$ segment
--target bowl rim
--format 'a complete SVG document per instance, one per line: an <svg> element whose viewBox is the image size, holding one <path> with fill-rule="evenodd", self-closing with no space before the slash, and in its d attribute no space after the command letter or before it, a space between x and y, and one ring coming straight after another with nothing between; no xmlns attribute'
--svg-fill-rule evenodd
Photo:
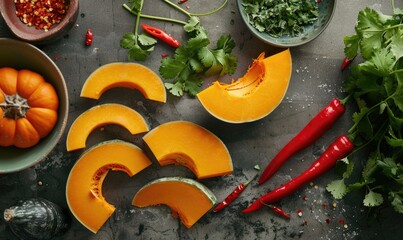
<svg viewBox="0 0 403 240"><path fill-rule="evenodd" d="M21 171L33 166L44 160L55 148L64 133L67 124L69 109L69 98L67 85L64 76L54 61L44 52L37 47L29 43L19 40L7 38L0 38L0 46L7 43L10 43L20 48L27 48L31 49L39 54L43 59L47 60L50 65L54 68L61 79L62 92L58 92L58 96L65 96L65 104L64 108L65 108L64 112L60 112L62 111L60 105L58 111L58 116L64 115L64 118L58 118L58 123L60 123L60 130L58 130L54 138L58 141L49 142L49 147L47 151L45 151L43 155L34 161L24 165L10 169L4 170L0 169L0 174L12 173ZM51 130L54 131L55 129Z"/></svg>
<svg viewBox="0 0 403 240"><path fill-rule="evenodd" d="M297 43L283 44L272 42L262 37L259 33L254 27L249 24L243 11L242 2L244 0L236 0L237 6L237 8L242 20L246 26L254 36L263 42L267 44L271 45L275 47L285 48L294 47L300 46L308 43L319 37L328 26L330 23L334 15L336 8L337 4L337 0L333 0L334 4L330 15L328 20L327 21L319 31L311 38L302 41Z"/></svg>
<svg viewBox="0 0 403 240"><path fill-rule="evenodd" d="M47 31L41 30L37 30L37 34L32 34L27 31L22 31L21 29L29 29L35 27L28 27L26 24L22 23L15 13L15 11L10 11L10 4L14 4L14 0L2 0L0 3L0 13L11 32L14 36L22 40L32 43L40 43L47 40L61 31L70 24L74 23L76 18L77 18L79 5L79 0L69 0L69 9L61 22L53 26ZM15 22L11 19L15 18ZM16 25L21 26L16 28ZM71 9L74 11L69 11Z"/></svg>

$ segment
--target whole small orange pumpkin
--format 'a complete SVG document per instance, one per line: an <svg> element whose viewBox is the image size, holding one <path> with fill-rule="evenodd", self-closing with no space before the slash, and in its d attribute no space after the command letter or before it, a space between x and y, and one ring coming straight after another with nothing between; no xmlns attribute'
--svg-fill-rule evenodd
<svg viewBox="0 0 403 240"><path fill-rule="evenodd" d="M59 102L57 93L53 86L49 83L38 73L28 70L18 70L8 67L4 67L0 69L0 146L15 146L21 148L28 148L37 144L40 139L48 135L54 127L58 118L58 111Z"/></svg>

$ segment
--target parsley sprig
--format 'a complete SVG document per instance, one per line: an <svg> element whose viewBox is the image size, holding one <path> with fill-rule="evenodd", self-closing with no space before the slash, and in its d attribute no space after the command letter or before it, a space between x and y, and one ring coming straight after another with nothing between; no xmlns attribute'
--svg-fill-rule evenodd
<svg viewBox="0 0 403 240"><path fill-rule="evenodd" d="M365 195L363 201L364 206L373 207L389 204L395 211L403 214L403 83L403 11L393 7L394 11L393 15L385 15L371 8L365 8L359 12L354 35L344 37L344 51L347 58L353 59L360 54L364 61L352 67L351 72L344 83L344 90L356 101L358 109L352 116L353 126L348 130L357 150L364 149L370 150L368 157L358 159L358 163L346 158L342 162L343 173L341 178L330 183L327 188L336 199L340 199L350 192L360 189L365 189ZM349 179L357 165L362 165L361 178L357 181Z"/></svg>
<svg viewBox="0 0 403 240"><path fill-rule="evenodd" d="M184 25L184 30L188 37L188 41L176 49L173 56L164 58L159 69L160 75L165 79L169 81L165 83L166 88L175 96L182 96L185 92L192 96L200 92L204 76L221 76L227 74L233 74L237 66L237 58L231 53L236 44L230 35L223 35L218 39L215 47L209 48L211 42L208 36L207 30L201 25L199 17L211 15L222 9L227 4L228 0L226 0L218 8L206 13L191 13L180 7L168 0L161 0L171 6L188 16L189 20L185 22L179 20L157 16L147 15L141 12L143 0L129 0L130 6L124 3L123 7L131 13L137 16L136 23L135 32L124 35L121 41L121 46L129 49L128 56L129 60L145 60L154 49L155 41L154 39L145 35L139 35L137 31L140 18L145 18L176 23Z"/></svg>
<svg viewBox="0 0 403 240"><path fill-rule="evenodd" d="M140 15L137 15L135 27L133 32L126 33L121 39L120 43L121 47L128 49L128 60L134 60L143 61L147 59L147 58L151 53L154 49L154 47L157 42L155 39L144 34L139 34L139 23ZM135 12L140 13L143 7L144 0L128 0L131 5L130 9Z"/></svg>

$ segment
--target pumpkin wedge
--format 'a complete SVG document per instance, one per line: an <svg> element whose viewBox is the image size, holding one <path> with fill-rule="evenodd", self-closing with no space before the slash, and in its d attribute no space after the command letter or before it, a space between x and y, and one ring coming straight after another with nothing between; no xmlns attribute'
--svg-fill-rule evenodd
<svg viewBox="0 0 403 240"><path fill-rule="evenodd" d="M81 97L96 99L99 99L104 92L112 88L121 87L139 90L145 98L160 102L166 102L166 91L162 80L158 75L146 66L136 63L127 63L118 62L114 63L110 63L102 66L95 70L86 80L82 88Z"/></svg>
<svg viewBox="0 0 403 240"><path fill-rule="evenodd" d="M149 166L151 162L140 148L135 145L119 140L109 140L101 143L89 149L81 155L71 170L67 180L66 191L66 196L68 205L75 218L92 232L96 233L108 219L115 210L115 207L106 201L102 194L102 184L109 170L115 170L122 171L132 176Z"/></svg>
<svg viewBox="0 0 403 240"><path fill-rule="evenodd" d="M215 196L207 187L192 179L177 177L167 177L152 181L140 189L133 198L132 205L143 208L146 207L160 205L165 205L169 207L173 213L173 215L178 215L182 223L188 228L195 224L201 217L213 207L217 200Z"/></svg>
<svg viewBox="0 0 403 240"><path fill-rule="evenodd" d="M149 128L144 118L136 111L130 108L120 104L110 104L106 104L98 105L89 109L78 116L71 126L68 133L66 143L67 151L71 151L84 148L86 147L86 140L92 131L97 128L110 124L116 124L126 128L132 135L147 132Z"/></svg>
<svg viewBox="0 0 403 240"><path fill-rule="evenodd" d="M204 128L194 123L183 121L174 121L162 124L147 133L143 138L146 143L158 161L161 166L172 164L179 164L188 168L200 179L220 176L232 173L233 169L231 157L225 145L216 135Z"/></svg>
<svg viewBox="0 0 403 240"><path fill-rule="evenodd" d="M229 123L240 123L256 121L270 114L280 103L284 97L290 81L292 68L291 52L287 48L286 50L266 58L264 53L260 54L253 62L243 77L239 78L237 81L233 80L231 84L222 83L217 81L204 90L197 94L197 98L208 112L216 118Z"/></svg>

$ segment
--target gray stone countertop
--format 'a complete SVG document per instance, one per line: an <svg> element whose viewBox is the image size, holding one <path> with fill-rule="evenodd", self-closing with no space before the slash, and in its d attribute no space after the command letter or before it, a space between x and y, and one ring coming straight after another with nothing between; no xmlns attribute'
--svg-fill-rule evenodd
<svg viewBox="0 0 403 240"><path fill-rule="evenodd" d="M146 118L152 129L162 123L175 120L192 121L212 131L225 143L233 159L234 174L200 181L214 192L220 201L238 185L256 174L255 165L265 166L276 153L323 107L334 97L342 96L341 85L347 74L340 71L340 65L343 59L343 37L353 33L358 11L366 6L373 7L387 13L391 10L390 1L372 0L339 0L332 21L326 30L313 42L291 49L293 63L292 76L286 96L275 111L263 119L252 123L235 125L222 122L209 115L197 100L186 96L178 98L168 94L167 104L149 103L136 91L124 89L111 89L98 101L84 99L79 96L83 83L92 71L105 64L120 61L127 61L127 51L118 45L122 35L133 30L135 17L122 8L123 0L98 0L94 1L80 1L80 12L75 26L62 38L50 44L40 47L59 67L66 79L70 98L68 126L62 139L55 149L42 163L20 172L0 176L0 207L2 211L20 199L31 197L43 197L66 208L65 187L68 174L82 151L66 152L65 141L68 128L80 113L97 104L110 102L121 103L136 109ZM159 167L156 163L132 178L121 172L110 172L105 179L103 190L105 198L116 207L116 211L97 234L93 234L72 217L72 225L66 234L54 239L102 239L106 240L147 239L320 239L403 239L402 216L394 213L389 209L382 209L377 219L370 223L367 209L361 206L362 193L350 194L343 200L334 200L325 189L327 183L337 177L332 170L278 203L292 217L289 221L268 210L264 210L248 215L240 213L252 200L287 181L309 167L319 151L333 139L348 129L351 123L352 109L348 108L346 114L322 138L289 160L267 184L259 187L254 181L233 204L219 213L208 213L189 230L177 219L172 217L170 210L165 206L139 209L130 205L132 197L146 183L162 176L181 176L194 177L188 169L180 166ZM239 57L238 69L232 77L237 78L243 75L252 59L264 51L269 55L278 50L261 42L250 34L238 14L236 0L230 0L225 8L218 13L207 17L201 17L201 21L213 42L222 34L231 34L237 44L233 52ZM117 138L144 146L140 136L132 136L119 126L105 126L103 131L96 130L89 136L87 147L103 140ZM145 1L144 13L172 17L186 21L186 17L160 0ZM153 54L143 64L158 72L161 54L173 54L173 49L163 44L158 44ZM203 12L218 6L223 1L188 0L189 12ZM145 19L143 21L164 29L181 40L186 41L182 26ZM0 240L16 239L2 218L0 224ZM94 43L90 46L84 46L85 31L89 28L94 32ZM0 37L12 37L6 28L4 21L0 18ZM395 5L402 5L401 1L397 0Z"/></svg>

